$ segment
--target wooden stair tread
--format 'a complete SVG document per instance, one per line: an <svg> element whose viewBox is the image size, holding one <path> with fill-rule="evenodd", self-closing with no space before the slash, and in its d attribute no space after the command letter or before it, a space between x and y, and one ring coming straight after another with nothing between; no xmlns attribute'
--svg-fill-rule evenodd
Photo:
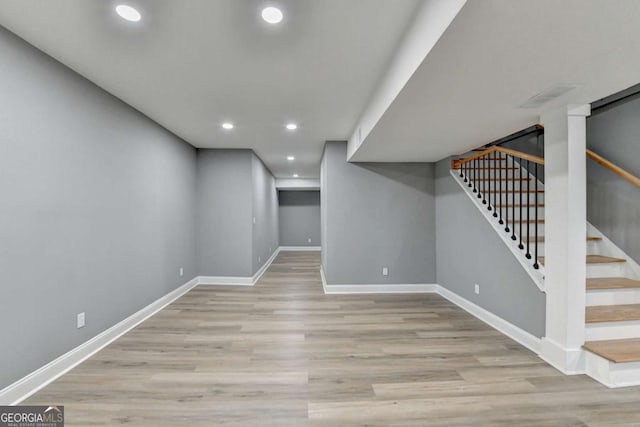
<svg viewBox="0 0 640 427"><path fill-rule="evenodd" d="M587 242L588 241L598 241L602 240L602 238L593 236L590 236L586 237ZM527 237L529 238L525 238L522 240L532 242L536 240L536 238L535 237ZM537 241L540 242L544 242L545 240L545 236L539 236L538 238L537 236Z"/></svg>
<svg viewBox="0 0 640 427"><path fill-rule="evenodd" d="M587 255L586 259L586 263L589 264L615 263L621 263L627 261L625 259L610 257L598 255ZM539 257L539 262L544 265L545 257Z"/></svg>
<svg viewBox="0 0 640 427"><path fill-rule="evenodd" d="M541 189L537 190L528 190L530 191L524 190L523 191L517 190L514 191L510 190L504 190L506 191L494 190L485 191L485 193L502 193L506 194L515 193L517 194L522 193L544 193L545 190Z"/></svg>
<svg viewBox="0 0 640 427"><path fill-rule="evenodd" d="M586 307L585 319L586 323L615 322L640 320L640 304L630 304L626 305L590 306Z"/></svg>
<svg viewBox="0 0 640 427"><path fill-rule="evenodd" d="M506 204L501 207L503 208L507 207L510 208L515 206L516 207L545 207L545 204L543 203L540 203L536 204Z"/></svg>
<svg viewBox="0 0 640 427"><path fill-rule="evenodd" d="M591 278L587 279L586 285L588 290L613 289L627 289L640 288L640 280L635 280L627 278L620 277L614 278Z"/></svg>
<svg viewBox="0 0 640 427"><path fill-rule="evenodd" d="M587 264L591 264L612 263L622 263L627 261L625 259L605 256L597 255L587 255Z"/></svg>
<svg viewBox="0 0 640 427"><path fill-rule="evenodd" d="M487 178L484 178L480 179L475 179L475 181L528 181L532 178Z"/></svg>
<svg viewBox="0 0 640 427"><path fill-rule="evenodd" d="M516 167L496 167L492 166L490 167L483 168L481 169L492 170L517 170L521 168ZM473 170L473 168L469 168L469 170ZM479 167L478 170L480 169Z"/></svg>
<svg viewBox="0 0 640 427"><path fill-rule="evenodd" d="M590 351L615 363L636 362L640 361L640 338L632 338L630 339L622 339L595 341L591 341L585 342L583 348Z"/></svg>

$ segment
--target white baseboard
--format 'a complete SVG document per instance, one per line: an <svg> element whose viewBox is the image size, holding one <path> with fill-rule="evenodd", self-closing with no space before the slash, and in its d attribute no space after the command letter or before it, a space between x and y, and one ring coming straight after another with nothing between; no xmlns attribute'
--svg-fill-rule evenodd
<svg viewBox="0 0 640 427"><path fill-rule="evenodd" d="M481 307L474 303L443 287L438 285L437 293L443 297L484 322L490 326L524 346L537 354L540 354L541 344L541 339L518 327Z"/></svg>
<svg viewBox="0 0 640 427"><path fill-rule="evenodd" d="M321 251L321 247L319 246L283 246L279 247L280 251Z"/></svg>
<svg viewBox="0 0 640 427"><path fill-rule="evenodd" d="M137 312L49 363L10 385L0 391L0 405L16 405L41 389L92 356L99 351L189 291L198 284L198 280L195 278L160 298Z"/></svg>
<svg viewBox="0 0 640 427"><path fill-rule="evenodd" d="M414 293L435 293L443 297L489 325L537 354L540 354L541 348L541 339L518 327L464 298L437 284L400 284L368 285L335 285L327 284L325 274L321 265L320 271L323 287L325 294L375 294Z"/></svg>
<svg viewBox="0 0 640 427"><path fill-rule="evenodd" d="M435 293L438 285L434 284L356 284L354 285L328 285L324 286L325 294L382 294L431 293Z"/></svg>
<svg viewBox="0 0 640 427"><path fill-rule="evenodd" d="M413 293L435 293L438 285L434 284L331 284L327 284L324 271L322 265L320 267L320 273L325 294L390 294Z"/></svg>
<svg viewBox="0 0 640 427"><path fill-rule="evenodd" d="M243 277L221 276L200 276L196 279L198 280L198 285L233 286L254 286L253 277Z"/></svg>
<svg viewBox="0 0 640 427"><path fill-rule="evenodd" d="M280 251L283 250L282 247L278 247L271 256L253 276L242 277L230 276L198 276L198 285L232 286L254 286L270 266Z"/></svg>
<svg viewBox="0 0 640 427"><path fill-rule="evenodd" d="M539 354L542 359L566 375L570 375L585 374L585 353L582 348L572 349L565 348L551 339L544 337L541 341L541 346Z"/></svg>

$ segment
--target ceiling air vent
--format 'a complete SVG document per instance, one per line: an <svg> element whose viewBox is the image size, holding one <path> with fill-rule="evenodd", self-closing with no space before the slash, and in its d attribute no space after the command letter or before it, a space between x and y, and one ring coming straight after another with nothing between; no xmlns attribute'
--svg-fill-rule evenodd
<svg viewBox="0 0 640 427"><path fill-rule="evenodd" d="M558 84L535 95L529 99L519 106L521 108L536 108L540 107L545 104L562 96L578 87L580 85L572 84Z"/></svg>

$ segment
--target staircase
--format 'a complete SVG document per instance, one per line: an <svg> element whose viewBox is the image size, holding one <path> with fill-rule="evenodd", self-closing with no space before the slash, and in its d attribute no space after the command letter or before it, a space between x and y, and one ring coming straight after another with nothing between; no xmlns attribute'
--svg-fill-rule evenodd
<svg viewBox="0 0 640 427"><path fill-rule="evenodd" d="M585 326L586 340L584 344L586 373L609 387L640 385L640 266L628 257L592 225L588 224L586 265L587 269ZM544 258L545 237L544 186L538 178L538 165L544 165L544 159L501 147L495 146L453 162L451 173L491 223L542 291L544 291Z"/></svg>

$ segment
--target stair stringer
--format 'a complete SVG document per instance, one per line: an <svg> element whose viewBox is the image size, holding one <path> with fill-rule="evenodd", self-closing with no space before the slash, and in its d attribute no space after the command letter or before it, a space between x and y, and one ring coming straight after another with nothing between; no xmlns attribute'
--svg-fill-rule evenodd
<svg viewBox="0 0 640 427"><path fill-rule="evenodd" d="M504 230L504 226L499 224L497 220L493 217L492 211L488 211L486 207L468 187L460 177L458 170L449 170L455 182L461 187L463 191L470 199L474 205L482 214L515 257L539 289L545 293L545 273L544 266L540 264L539 269L535 269L532 264L532 260L526 258L525 254L518 246L517 241L513 241L510 236Z"/></svg>

